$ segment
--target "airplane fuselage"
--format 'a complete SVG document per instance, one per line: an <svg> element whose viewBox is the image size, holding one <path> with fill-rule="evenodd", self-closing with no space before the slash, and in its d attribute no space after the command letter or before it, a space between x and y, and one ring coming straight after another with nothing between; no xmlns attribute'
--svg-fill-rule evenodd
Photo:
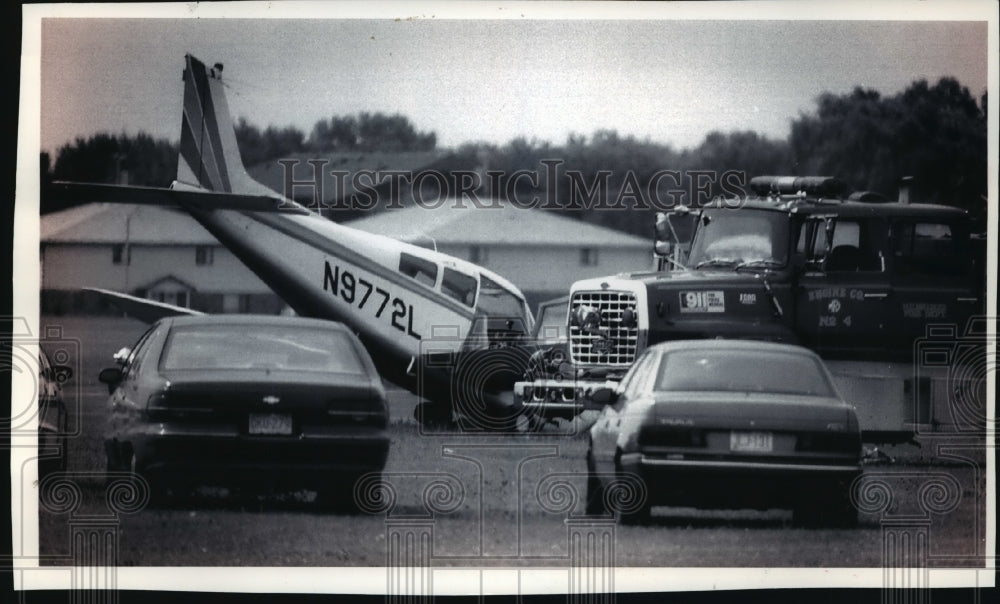
<svg viewBox="0 0 1000 604"><path fill-rule="evenodd" d="M339 225L314 214L191 209L191 214L300 315L340 321L350 326L366 344L384 378L415 391L419 386L418 373L427 354L458 353L469 346L469 338L476 315L483 269L449 256L392 239ZM448 277L468 284L467 296L460 300L457 291L446 295ZM417 277L404 274L407 261L421 264L428 269ZM522 330L530 330L527 308L522 309ZM438 385L424 384L430 390Z"/></svg>
<svg viewBox="0 0 1000 604"><path fill-rule="evenodd" d="M501 407L510 398L524 354L508 352L532 330L532 317L522 294L513 284L484 268L455 257L338 224L282 196L249 177L242 162L221 76L222 64L209 68L188 54L184 74L184 99L177 177L170 189L81 184L76 193L110 201L180 205L300 315L342 322L356 332L369 351L383 377L429 399L450 404L457 399L477 408L492 405ZM63 187L72 194L74 186Z"/></svg>

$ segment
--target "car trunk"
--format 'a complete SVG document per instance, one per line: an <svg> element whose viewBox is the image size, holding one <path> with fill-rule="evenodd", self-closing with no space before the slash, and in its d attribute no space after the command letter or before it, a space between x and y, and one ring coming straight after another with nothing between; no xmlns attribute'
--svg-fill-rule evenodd
<svg viewBox="0 0 1000 604"><path fill-rule="evenodd" d="M640 445L645 453L656 455L685 452L719 456L745 455L795 458L799 461L832 455L839 458L855 459L860 449L859 434L851 421L849 408L836 398L748 393L672 392L657 398L651 414L640 433Z"/></svg>
<svg viewBox="0 0 1000 604"><path fill-rule="evenodd" d="M152 396L147 409L152 419L190 419L194 421L237 423L250 433L286 433L290 429L295 433L303 424L386 424L386 408L379 392L364 375L285 371L261 369L221 371L214 369L164 372L169 384L160 394Z"/></svg>

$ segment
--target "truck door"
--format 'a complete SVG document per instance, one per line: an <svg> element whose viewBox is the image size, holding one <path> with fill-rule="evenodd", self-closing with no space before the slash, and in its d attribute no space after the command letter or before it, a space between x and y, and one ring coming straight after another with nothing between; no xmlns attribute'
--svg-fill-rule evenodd
<svg viewBox="0 0 1000 604"><path fill-rule="evenodd" d="M892 221L892 246L891 281L894 292L893 304L900 321L899 345L912 348L916 339L927 336L927 324L948 324L956 327L955 333L964 333L969 317L982 310L983 300L979 285L980 277L974 272L983 268L972 261L973 252L969 249L968 232L965 225L951 221L928 218L902 217Z"/></svg>
<svg viewBox="0 0 1000 604"><path fill-rule="evenodd" d="M796 325L802 342L825 356L854 358L884 351L885 338L895 330L890 304L893 292L886 273L886 252L888 225L884 219L825 215L811 217L804 222L796 250L805 256L805 268L798 283Z"/></svg>

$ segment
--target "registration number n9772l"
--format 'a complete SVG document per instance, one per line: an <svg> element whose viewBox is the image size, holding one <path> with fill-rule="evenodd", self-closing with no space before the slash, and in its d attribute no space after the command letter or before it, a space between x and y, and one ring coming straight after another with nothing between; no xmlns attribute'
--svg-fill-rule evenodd
<svg viewBox="0 0 1000 604"><path fill-rule="evenodd" d="M732 431L730 439L730 450L736 452L771 452L773 449L773 436L771 432L753 431Z"/></svg>

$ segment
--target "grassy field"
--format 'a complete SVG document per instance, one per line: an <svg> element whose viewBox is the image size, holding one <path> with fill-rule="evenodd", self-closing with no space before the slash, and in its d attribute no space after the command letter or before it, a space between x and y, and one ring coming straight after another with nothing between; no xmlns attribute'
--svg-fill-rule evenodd
<svg viewBox="0 0 1000 604"><path fill-rule="evenodd" d="M390 424L391 446L385 473L387 504L364 515L333 515L313 505L311 492L231 498L222 491L206 490L169 508L146 509L117 516L119 564L143 566L379 566L388 558L388 538L399 522L426 522L432 529L435 566L563 566L568 563L570 530L584 509L586 440L550 433L500 436L421 432L408 414L415 397L399 390L393 392L395 420ZM975 566L982 555L985 518L983 473L973 466L912 463L866 467L866 481L887 486L886 510L860 514L860 526L853 529L805 529L792 526L788 510L701 511L688 508L656 508L651 526L614 528L616 566L877 567L883 563L886 519L922 517L934 539L931 554L945 566ZM74 377L66 386L78 434L69 442L69 469L83 497L74 511L41 511L39 519L41 553L56 557L52 563L71 562L70 535L74 518L109 513L103 477L103 438L107 390L95 377L120 347L133 344L146 326L128 319L46 317L42 327L59 327L63 341L78 342ZM957 486L954 508L937 503L938 511L927 513L918 503L928 496L927 484L931 479Z"/></svg>

